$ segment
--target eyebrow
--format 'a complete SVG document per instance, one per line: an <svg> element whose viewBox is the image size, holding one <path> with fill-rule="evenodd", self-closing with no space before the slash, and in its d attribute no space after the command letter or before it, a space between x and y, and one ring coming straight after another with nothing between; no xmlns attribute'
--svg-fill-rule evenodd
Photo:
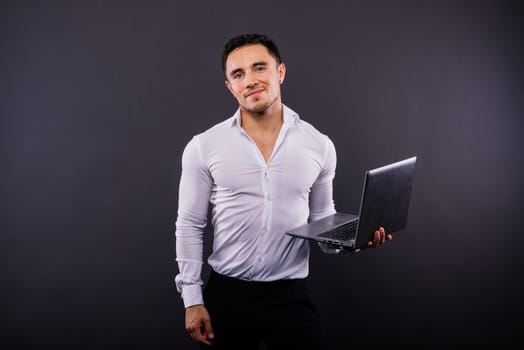
<svg viewBox="0 0 524 350"><path fill-rule="evenodd" d="M252 64L251 67L263 66L267 66L268 64L268 62L264 61L260 61ZM240 68L239 68L232 70L229 74L229 76L233 76L238 72L240 72L244 69Z"/></svg>

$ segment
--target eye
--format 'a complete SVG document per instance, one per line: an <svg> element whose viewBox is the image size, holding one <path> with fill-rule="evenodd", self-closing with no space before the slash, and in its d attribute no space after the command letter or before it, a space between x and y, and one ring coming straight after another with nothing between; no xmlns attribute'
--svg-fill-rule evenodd
<svg viewBox="0 0 524 350"><path fill-rule="evenodd" d="M241 78L242 74L241 72L236 72L238 73L233 74L233 79L237 79Z"/></svg>
<svg viewBox="0 0 524 350"><path fill-rule="evenodd" d="M257 72L261 72L265 71L266 67L264 66L257 66L256 69Z"/></svg>

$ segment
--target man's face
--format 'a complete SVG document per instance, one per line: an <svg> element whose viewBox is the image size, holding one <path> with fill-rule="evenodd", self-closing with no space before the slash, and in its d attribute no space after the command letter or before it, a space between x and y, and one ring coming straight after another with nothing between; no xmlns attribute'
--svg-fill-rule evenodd
<svg viewBox="0 0 524 350"><path fill-rule="evenodd" d="M225 84L238 102L241 108L252 113L262 114L276 102L281 102L280 87L285 75L285 64L278 64L274 57L270 54L266 47L260 44L254 44L240 47L232 51L229 55L226 62L226 79Z"/></svg>

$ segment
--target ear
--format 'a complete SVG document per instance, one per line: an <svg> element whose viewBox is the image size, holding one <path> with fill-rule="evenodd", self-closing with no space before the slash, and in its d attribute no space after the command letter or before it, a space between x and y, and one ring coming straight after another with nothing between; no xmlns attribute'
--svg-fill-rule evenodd
<svg viewBox="0 0 524 350"><path fill-rule="evenodd" d="M225 84L227 88L230 92L231 93L235 96L235 95L232 89L230 82L226 79L225 82Z"/></svg>
<svg viewBox="0 0 524 350"><path fill-rule="evenodd" d="M280 84L282 84L285 78L286 71L286 67L284 63L281 63L278 68L279 70L279 78Z"/></svg>

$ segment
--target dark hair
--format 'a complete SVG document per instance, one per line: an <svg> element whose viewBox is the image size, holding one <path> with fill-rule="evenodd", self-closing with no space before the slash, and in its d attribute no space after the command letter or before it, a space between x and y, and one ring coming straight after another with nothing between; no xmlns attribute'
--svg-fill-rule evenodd
<svg viewBox="0 0 524 350"><path fill-rule="evenodd" d="M270 55L274 57L278 64L282 63L279 51L275 42L266 35L262 34L254 33L249 34L244 34L238 35L232 38L225 44L222 56L222 68L225 73L226 69L226 62L229 55L232 51L242 46L260 44L266 47L270 54Z"/></svg>

